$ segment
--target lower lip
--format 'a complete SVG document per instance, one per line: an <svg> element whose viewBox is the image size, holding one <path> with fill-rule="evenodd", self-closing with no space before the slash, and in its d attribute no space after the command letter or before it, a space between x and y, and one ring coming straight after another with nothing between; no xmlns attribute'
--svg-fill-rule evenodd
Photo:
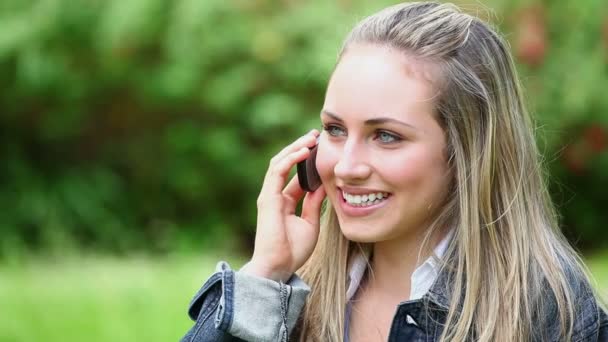
<svg viewBox="0 0 608 342"><path fill-rule="evenodd" d="M345 213L346 215L356 217L366 216L371 214L375 211L383 207L390 200L390 196L379 203L368 206L363 207L353 206L346 202L342 195L342 190L338 189L337 195L338 197L338 201L340 204L341 211Z"/></svg>

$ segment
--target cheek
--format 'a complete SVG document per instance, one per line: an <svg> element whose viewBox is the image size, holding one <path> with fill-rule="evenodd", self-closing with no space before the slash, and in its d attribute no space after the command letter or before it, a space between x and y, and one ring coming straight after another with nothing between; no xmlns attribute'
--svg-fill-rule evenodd
<svg viewBox="0 0 608 342"><path fill-rule="evenodd" d="M375 163L375 171L387 182L393 185L407 184L422 176L423 172L420 170L419 165L411 156L393 155L392 158L383 158L383 160Z"/></svg>
<svg viewBox="0 0 608 342"><path fill-rule="evenodd" d="M425 184L439 176L443 169L443 165L438 159L430 157L428 150L418 149L416 150L409 150L408 153L391 155L391 158L384 158L383 162L376 165L382 165L375 168L377 172L382 174L382 178L396 187L403 186L414 188L418 186L426 186Z"/></svg>
<svg viewBox="0 0 608 342"><path fill-rule="evenodd" d="M333 177L334 169L335 166L338 161L338 154L334 152L326 145L319 144L316 159L316 167L319 174L323 183L325 183Z"/></svg>

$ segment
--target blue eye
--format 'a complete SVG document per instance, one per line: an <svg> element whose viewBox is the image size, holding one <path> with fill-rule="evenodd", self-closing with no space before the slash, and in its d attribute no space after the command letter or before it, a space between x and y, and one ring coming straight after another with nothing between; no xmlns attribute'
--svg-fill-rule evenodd
<svg viewBox="0 0 608 342"><path fill-rule="evenodd" d="M326 132L327 131L330 136L336 136L334 137L345 135L345 131L341 128L339 126L333 125L324 125L323 128Z"/></svg>
<svg viewBox="0 0 608 342"><path fill-rule="evenodd" d="M385 143L390 143L397 142L403 139L395 135L385 131L379 131L376 136L376 137L380 142Z"/></svg>

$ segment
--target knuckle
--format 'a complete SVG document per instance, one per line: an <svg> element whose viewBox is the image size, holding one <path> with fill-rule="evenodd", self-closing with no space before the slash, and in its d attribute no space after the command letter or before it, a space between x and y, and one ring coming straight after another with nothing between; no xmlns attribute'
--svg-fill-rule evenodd
<svg viewBox="0 0 608 342"><path fill-rule="evenodd" d="M265 199L265 195L264 197L261 193L256 200L256 203L258 207L262 206L265 202L266 201Z"/></svg>
<svg viewBox="0 0 608 342"><path fill-rule="evenodd" d="M278 166L276 165L274 165L274 166L270 168L268 173L270 178L272 178L276 177L278 172L277 171Z"/></svg>
<svg viewBox="0 0 608 342"><path fill-rule="evenodd" d="M284 168L285 168L285 164L286 160L282 160L282 161L273 166L271 172L273 176L277 176L281 174L282 173Z"/></svg>

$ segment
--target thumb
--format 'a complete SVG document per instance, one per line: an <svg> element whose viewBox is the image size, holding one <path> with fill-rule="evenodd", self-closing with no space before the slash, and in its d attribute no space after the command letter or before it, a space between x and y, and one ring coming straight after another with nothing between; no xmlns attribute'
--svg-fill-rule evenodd
<svg viewBox="0 0 608 342"><path fill-rule="evenodd" d="M325 188L321 185L317 190L311 193L307 193L305 197L303 202L301 218L305 220L315 227L319 226L321 208L323 200L326 196Z"/></svg>

